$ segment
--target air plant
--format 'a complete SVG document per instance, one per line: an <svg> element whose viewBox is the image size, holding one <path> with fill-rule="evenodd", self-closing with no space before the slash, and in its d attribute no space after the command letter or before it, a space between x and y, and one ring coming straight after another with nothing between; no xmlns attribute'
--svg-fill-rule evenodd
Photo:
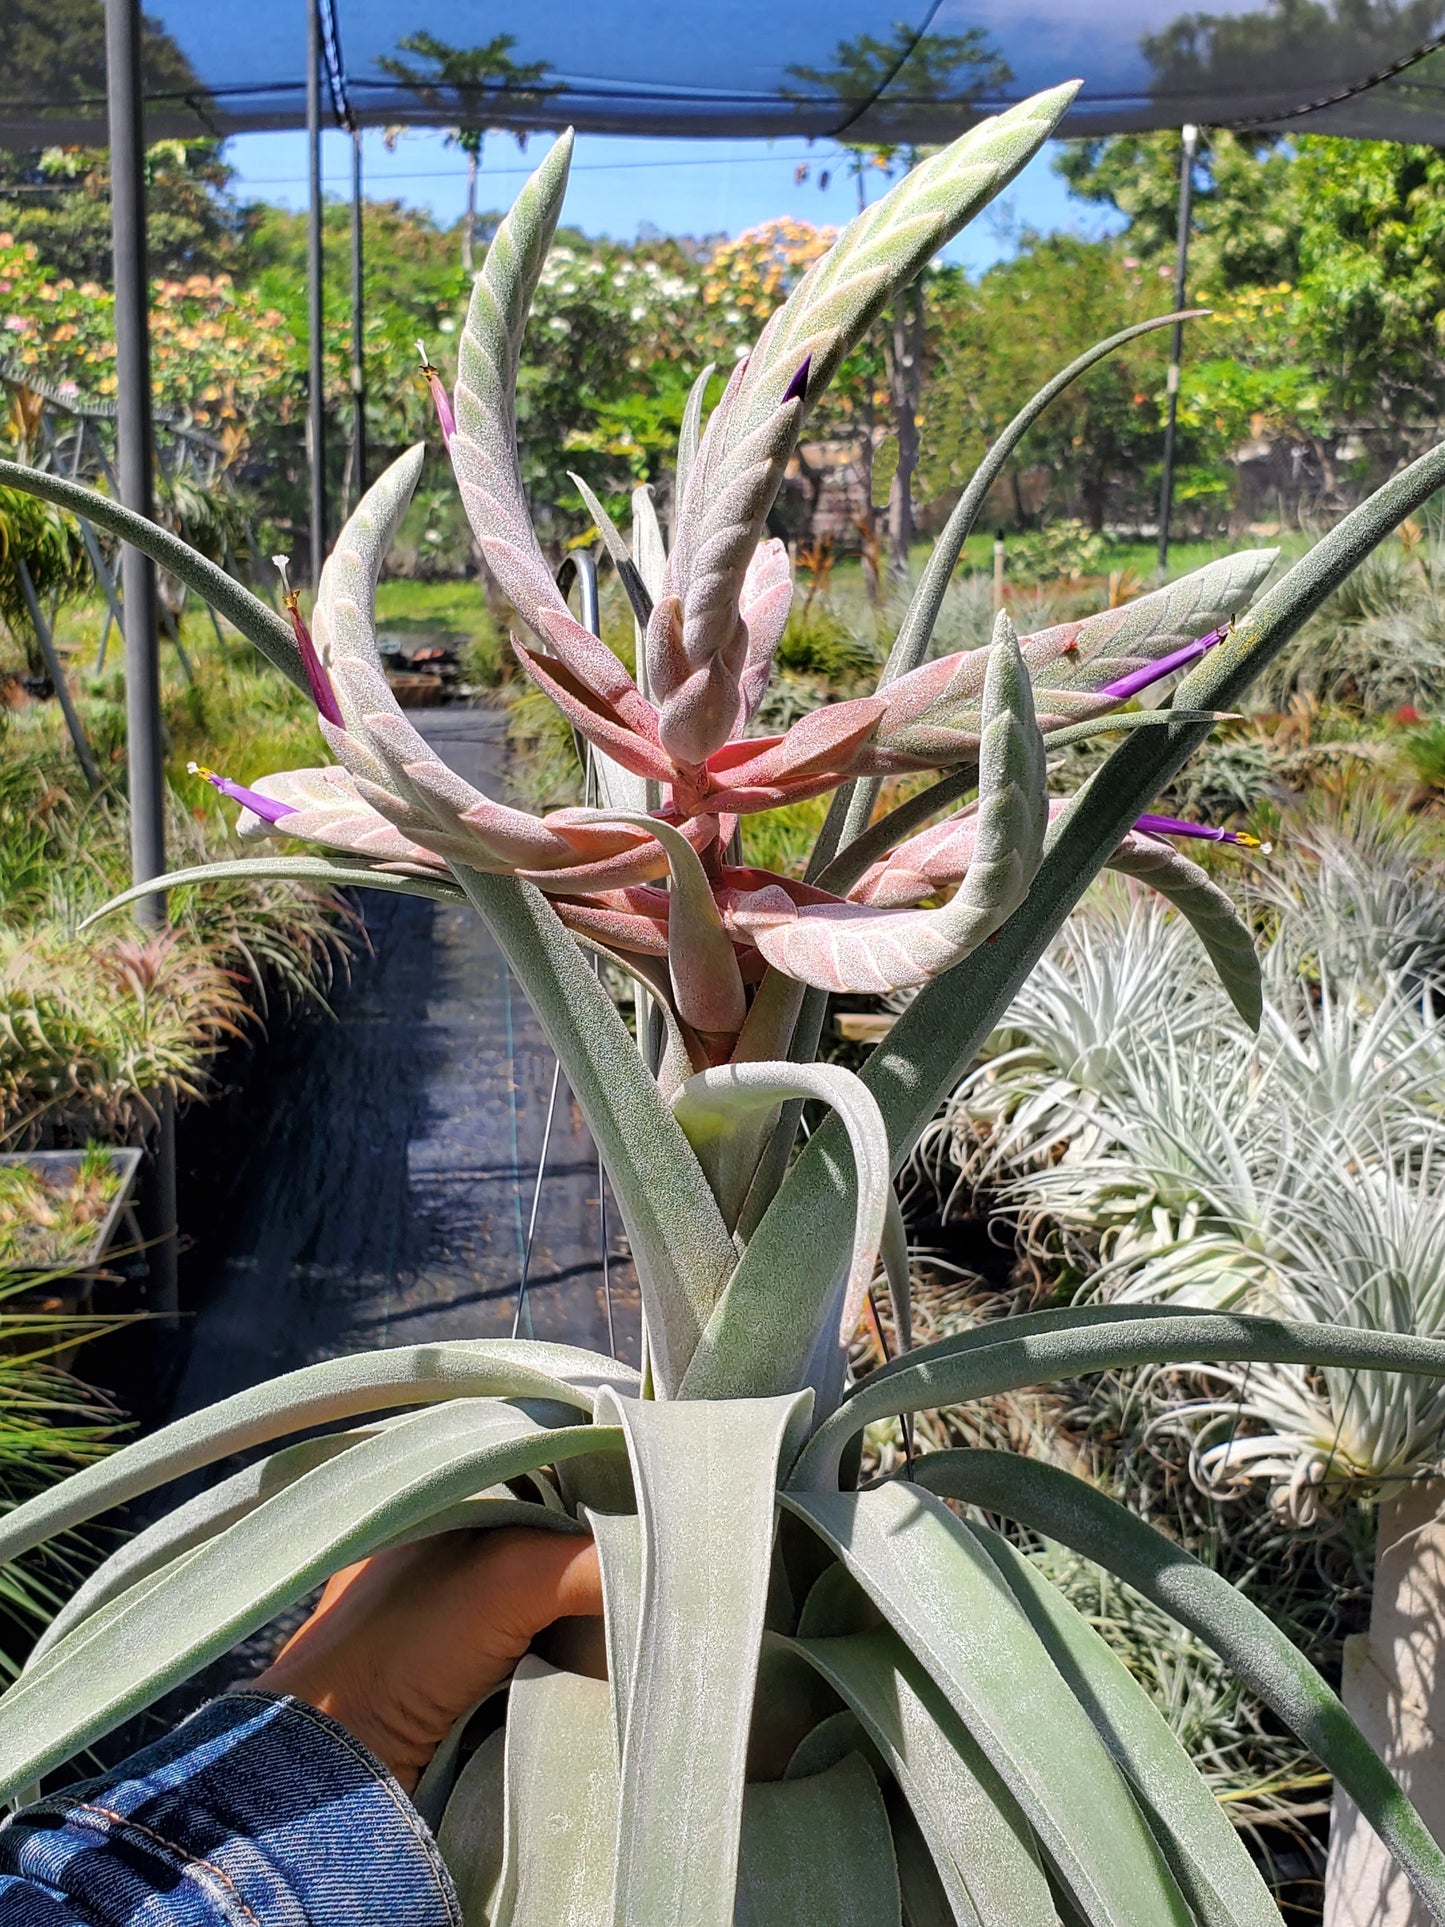
<svg viewBox="0 0 1445 1927"><path fill-rule="evenodd" d="M991 1057L964 1081L933 1130L935 1168L951 1147L960 1184L988 1185L1040 1246L1067 1234L1071 1254L1091 1247L1087 1293L1118 1303L1158 1302L1255 1311L1376 1332L1445 1332L1445 1214L1439 1176L1445 1149L1445 1059L1435 1014L1437 987L1411 969L1388 971L1379 953L1399 904L1396 892L1357 893L1359 861L1326 837L1312 858L1295 849L1270 883L1278 930L1263 959L1263 1025L1252 1035L1182 948L1183 931L1162 913L1105 899L1073 922L1018 997ZM1290 1522L1310 1524L1362 1491L1433 1473L1445 1453L1445 1407L1370 1371L1324 1372L1253 1362L1245 1368L1197 1367L1215 1388L1202 1398L1160 1381L1161 1423L1192 1437L1195 1475L1216 1495L1263 1481Z"/></svg>
<svg viewBox="0 0 1445 1927"><path fill-rule="evenodd" d="M959 503L918 585L876 694L813 712L775 736L748 736L792 596L786 551L765 536L767 515L810 405L885 304L1041 145L1075 92L1062 87L980 124L865 210L774 315L705 422L700 378L682 426L672 547L640 494L630 542L594 509L642 633L637 679L568 610L534 539L516 457L513 389L527 312L560 207L570 148L559 140L498 230L473 294L444 436L479 546L526 628L517 660L595 749L602 804L538 816L505 807L457 778L414 731L386 688L372 628L374 582L423 460L405 454L362 499L324 570L310 622L317 662L341 719L317 723L336 764L259 778L241 832L313 845L186 875L310 876L474 905L532 999L610 1171L646 1310L644 1371L560 1346L480 1340L381 1351L318 1364L179 1421L5 1518L0 1557L182 1473L307 1432L132 1539L66 1606L0 1710L0 1790L16 1792L308 1591L323 1574L386 1543L503 1520L595 1534L604 1571L608 1686L525 1659L510 1689L505 1729L457 1773L446 1748L418 1796L481 1917L707 1927L754 1921L1210 1922L1279 1920L1249 1857L1147 1695L1056 1589L1007 1541L975 1532L944 1500L970 1502L1099 1559L1192 1628L1327 1762L1445 1919L1445 1858L1327 1687L1269 1620L1140 1520L1069 1472L1008 1451L937 1451L862 1491L847 1471L857 1435L879 1419L1144 1362L1263 1359L1445 1376L1445 1343L1233 1315L1103 1306L1004 1321L905 1353L850 1387L844 1349L882 1253L905 1342L909 1323L890 1177L1102 865L1146 877L1190 915L1247 1022L1261 995L1250 937L1221 888L1136 820L1258 671L1363 555L1445 479L1445 449L1407 468L1244 613L1273 557L1235 556L1129 605L1019 639L1002 619L990 647L927 661L933 623L968 529L1008 454L1051 397L1131 332L1086 353L1019 414ZM58 478L0 465L0 477L82 511L163 561L308 688L302 633L169 536ZM918 991L860 1077L812 1060L829 989ZM754 870L733 849L752 815L835 792L805 883ZM1115 728L1126 738L1083 793L1052 808L1044 787L1051 744ZM1198 652L1167 711L1122 715L1119 689L1187 650ZM598 948L636 979L653 1013L636 1045L589 962ZM881 778L932 769L939 780L872 823ZM834 1112L793 1158L797 1101L808 1097Z"/></svg>

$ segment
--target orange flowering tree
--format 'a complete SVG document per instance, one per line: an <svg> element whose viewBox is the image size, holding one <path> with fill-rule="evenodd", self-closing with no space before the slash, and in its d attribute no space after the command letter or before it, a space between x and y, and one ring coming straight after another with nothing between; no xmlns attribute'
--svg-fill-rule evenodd
<svg viewBox="0 0 1445 1927"><path fill-rule="evenodd" d="M297 397L286 375L291 348L280 313L226 275L194 274L183 280L163 280L153 284L151 310L153 379L157 404L213 431L238 422L252 428L283 422L295 412ZM91 401L110 401L116 391L113 295L98 283L53 276L41 265L36 247L0 232L0 347L15 372L32 371L60 395Z"/></svg>

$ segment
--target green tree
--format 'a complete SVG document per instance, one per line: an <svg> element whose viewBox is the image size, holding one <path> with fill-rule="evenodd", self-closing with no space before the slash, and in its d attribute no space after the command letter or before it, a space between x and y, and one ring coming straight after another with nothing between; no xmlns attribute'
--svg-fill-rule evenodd
<svg viewBox="0 0 1445 1927"><path fill-rule="evenodd" d="M923 486L936 495L959 486L1026 397L1093 342L1131 323L1169 310L1166 280L1115 245L1056 235L1027 238L1019 256L988 271L976 285L957 275L940 285L932 317L936 351L924 437ZM1160 408L1165 386L1165 352L1162 335L1142 338L1109 358L1060 396L1026 437L1019 462L1046 477L1049 512L1078 515L1097 531L1112 514L1143 510L1152 496L1160 448ZM1220 485L1207 462L1203 436L1186 431L1183 449L1186 489ZM1031 516L1014 466L1010 482L1015 518L1025 524Z"/></svg>
<svg viewBox="0 0 1445 1927"><path fill-rule="evenodd" d="M79 280L110 280L110 213L108 160L104 149L53 146L0 153L0 225L21 241L33 243L46 267ZM38 121L69 118L77 105L105 97L106 87L104 0L7 0L3 10L6 96ZM213 139L158 142L147 153L151 272L164 276L214 272L227 264L237 216L225 192L231 176ZM142 61L147 95L190 101L205 91L182 51L156 20L142 16Z"/></svg>
<svg viewBox="0 0 1445 1927"><path fill-rule="evenodd" d="M1292 281L1298 276L1301 205L1293 151L1272 138L1208 129L1194 168L1189 286L1215 294L1245 286ZM1081 140L1063 144L1054 166L1078 198L1113 210L1125 218L1128 251L1151 262L1174 258L1182 145L1177 130Z"/></svg>
<svg viewBox="0 0 1445 1927"><path fill-rule="evenodd" d="M1153 71L1152 92L1166 99L1215 96L1235 103L1276 100L1282 84L1297 102L1378 73L1403 52L1434 39L1441 26L1438 0L1270 0L1266 7L1227 13L1183 13L1158 32L1141 37L1141 50ZM1408 114L1408 95L1394 96L1401 116Z"/></svg>
<svg viewBox="0 0 1445 1927"><path fill-rule="evenodd" d="M467 48L454 47L425 30L401 37L399 49L431 63L429 72L393 56L382 56L377 64L430 108L457 116L448 140L465 154L467 162L467 199L462 231L462 268L471 276L476 226L478 179L491 104L504 97L511 107L534 106L555 90L542 84L550 68L546 61L519 63L510 58L517 36L502 32L483 44ZM518 146L525 146L525 133L518 133Z"/></svg>
<svg viewBox="0 0 1445 1927"><path fill-rule="evenodd" d="M1445 399L1445 156L1431 146L1313 136L1301 141L1294 174L1301 216L1298 287L1306 338L1342 409L1362 417L1383 408L1397 421L1436 417Z"/></svg>
<svg viewBox="0 0 1445 1927"><path fill-rule="evenodd" d="M1318 376L1336 414L1354 419L1385 417L1396 426L1435 416L1445 399L1445 160L1434 146L1309 135L1288 143L1211 134L1196 177L1190 297L1241 306L1234 298L1267 288L1288 290L1291 322L1269 342ZM1150 264L1172 255L1179 158L1179 136L1167 133L1075 143L1058 163L1075 194L1123 214L1127 248ZM1235 333L1240 354L1258 366L1262 344Z"/></svg>
<svg viewBox="0 0 1445 1927"><path fill-rule="evenodd" d="M25 153L0 151L0 224L19 241L34 244L39 260L52 272L108 285L111 279L111 216L109 158L104 148L56 147ZM223 160L219 141L168 139L147 148L148 259L152 274L168 279L240 268L244 218L229 189L234 172Z"/></svg>
<svg viewBox="0 0 1445 1927"><path fill-rule="evenodd" d="M41 118L104 97L106 90L105 20L103 0L7 0L4 9L5 85L7 97ZM193 98L204 89L179 46L155 19L142 15L142 59L146 92Z"/></svg>

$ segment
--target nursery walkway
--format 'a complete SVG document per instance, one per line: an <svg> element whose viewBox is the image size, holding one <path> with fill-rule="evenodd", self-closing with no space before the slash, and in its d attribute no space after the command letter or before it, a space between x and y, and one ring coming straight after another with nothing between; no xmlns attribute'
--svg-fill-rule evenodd
<svg viewBox="0 0 1445 1927"><path fill-rule="evenodd" d="M279 1069L267 1071L249 1142L237 1166L224 1239L205 1279L190 1278L194 1326L171 1409L177 1415L287 1369L346 1351L448 1338L509 1335L552 1084L554 1056L484 924L468 909L370 893L363 904L374 955L358 957L333 1000L338 1021L319 1025ZM601 1272L597 1156L564 1079L558 1094L528 1282L535 1336L609 1349ZM451 767L495 796L504 788L504 719L493 710L457 708L413 712L413 719ZM639 1323L634 1274L625 1258L618 1211L608 1199L610 1270L618 1353L637 1362Z"/></svg>

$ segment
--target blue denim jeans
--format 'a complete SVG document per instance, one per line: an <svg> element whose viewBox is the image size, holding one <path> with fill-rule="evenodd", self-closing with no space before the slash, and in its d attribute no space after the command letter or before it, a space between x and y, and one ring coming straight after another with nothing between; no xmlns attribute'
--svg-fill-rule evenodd
<svg viewBox="0 0 1445 1927"><path fill-rule="evenodd" d="M460 1913L449 1877L427 1828L390 1774L339 1725L302 1702L259 1692L239 1691L218 1699L110 1773L27 1808L0 1828L0 1927L300 1927L460 1927Z"/></svg>

